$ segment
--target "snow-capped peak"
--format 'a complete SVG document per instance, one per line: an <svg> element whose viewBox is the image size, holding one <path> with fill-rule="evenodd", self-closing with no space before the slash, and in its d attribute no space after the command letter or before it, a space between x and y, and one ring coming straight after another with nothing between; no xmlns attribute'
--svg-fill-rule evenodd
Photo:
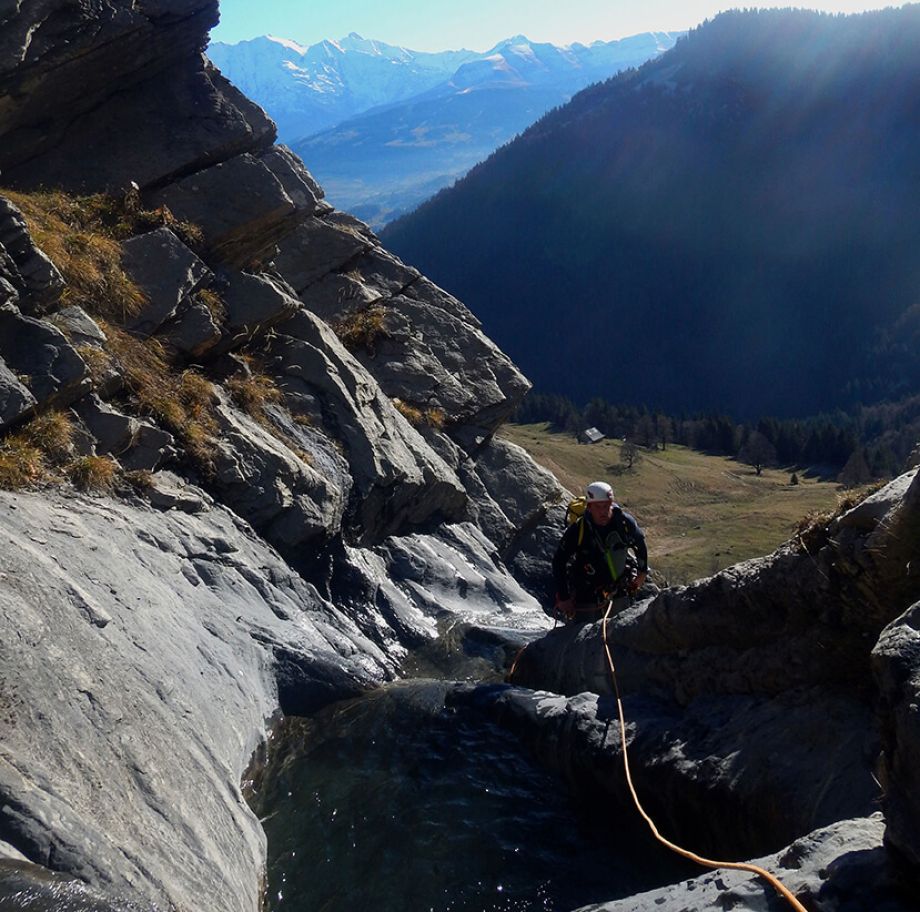
<svg viewBox="0 0 920 912"><path fill-rule="evenodd" d="M305 55L307 51L307 48L290 39L288 39L272 35L266 35L267 40L271 41L297 53L301 56Z"/></svg>

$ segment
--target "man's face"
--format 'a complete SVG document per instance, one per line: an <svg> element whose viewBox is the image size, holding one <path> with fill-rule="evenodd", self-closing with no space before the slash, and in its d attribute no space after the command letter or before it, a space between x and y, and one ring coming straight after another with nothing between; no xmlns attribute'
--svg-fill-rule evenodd
<svg viewBox="0 0 920 912"><path fill-rule="evenodd" d="M606 525L612 516L613 508L613 500L606 500L604 501L596 501L587 503L587 508L594 524L601 526Z"/></svg>

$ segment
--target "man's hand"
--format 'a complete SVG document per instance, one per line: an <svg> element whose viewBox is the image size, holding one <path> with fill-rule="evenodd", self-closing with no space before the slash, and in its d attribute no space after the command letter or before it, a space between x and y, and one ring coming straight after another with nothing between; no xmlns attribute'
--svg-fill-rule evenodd
<svg viewBox="0 0 920 912"><path fill-rule="evenodd" d="M628 586L630 593L633 593L637 591L643 586L646 581L647 575L647 571L640 571Z"/></svg>
<svg viewBox="0 0 920 912"><path fill-rule="evenodd" d="M555 607L557 612L570 621L575 615L575 601L573 597L561 600L558 595L556 596Z"/></svg>

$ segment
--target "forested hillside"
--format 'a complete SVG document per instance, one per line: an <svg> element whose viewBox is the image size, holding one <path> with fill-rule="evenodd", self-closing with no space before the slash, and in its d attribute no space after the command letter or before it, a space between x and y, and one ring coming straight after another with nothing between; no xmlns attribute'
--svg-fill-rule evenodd
<svg viewBox="0 0 920 912"><path fill-rule="evenodd" d="M543 392L648 405L670 411L719 408L740 418L808 415L842 406L899 398L920 388L920 257L916 256L920 237L920 5L847 17L793 10L729 12L704 24L655 61L584 91L491 157L464 180L383 232L387 245L465 300Z"/></svg>

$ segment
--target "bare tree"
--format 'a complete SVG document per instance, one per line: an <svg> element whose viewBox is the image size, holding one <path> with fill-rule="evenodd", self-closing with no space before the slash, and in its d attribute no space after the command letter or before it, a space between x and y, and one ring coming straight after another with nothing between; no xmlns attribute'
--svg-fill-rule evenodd
<svg viewBox="0 0 920 912"><path fill-rule="evenodd" d="M776 460L776 450L772 443L759 431L752 431L738 455L740 460L754 467L757 475L761 475L764 467L774 464Z"/></svg>
<svg viewBox="0 0 920 912"><path fill-rule="evenodd" d="M636 443L630 440L625 440L622 444L620 450L620 460L630 471L641 461L642 455L639 448Z"/></svg>

